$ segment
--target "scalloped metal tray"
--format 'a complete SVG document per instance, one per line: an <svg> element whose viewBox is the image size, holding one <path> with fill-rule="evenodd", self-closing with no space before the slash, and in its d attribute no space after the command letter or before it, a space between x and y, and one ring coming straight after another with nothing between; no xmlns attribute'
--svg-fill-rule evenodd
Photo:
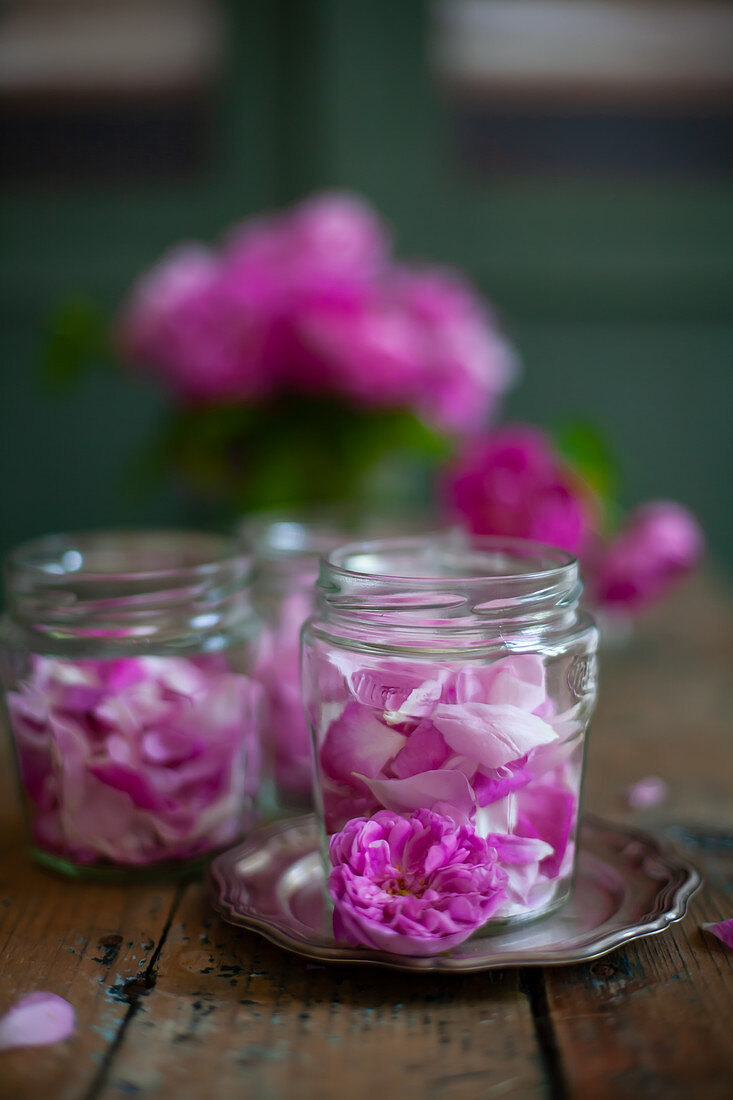
<svg viewBox="0 0 733 1100"><path fill-rule="evenodd" d="M530 924L476 936L449 951L434 956L415 958L357 948L335 941L331 928L331 917L325 901L323 871L320 858L318 826L313 814L260 827L242 844L218 856L210 868L214 906L226 921L254 930L278 946L315 961L386 966L403 970L470 972L496 968L565 965L594 959L633 939L659 933L684 916L689 899L702 882L697 870L663 841L647 832L616 825L588 814L582 820L575 887L571 898L561 909Z"/></svg>

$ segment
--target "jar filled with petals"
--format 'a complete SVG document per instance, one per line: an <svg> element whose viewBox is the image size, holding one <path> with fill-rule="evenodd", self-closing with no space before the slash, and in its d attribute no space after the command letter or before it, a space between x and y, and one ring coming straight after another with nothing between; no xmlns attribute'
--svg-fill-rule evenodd
<svg viewBox="0 0 733 1100"><path fill-rule="evenodd" d="M595 703L597 631L579 605L578 563L567 553L522 540L484 539L452 534L345 545L332 553L321 567L319 608L304 629L303 690L317 761L315 796L323 827L327 880L336 936L352 944L400 954L429 955L444 951L477 933L540 917L563 905L572 889L587 726Z"/></svg>
<svg viewBox="0 0 733 1100"><path fill-rule="evenodd" d="M250 675L259 625L249 599L249 560L225 539L189 532L114 532L42 538L12 552L7 563L7 612L0 627L0 652L5 700L34 856L38 861L70 875L98 877L182 871L236 840L250 820L259 781L258 720L261 690Z"/></svg>

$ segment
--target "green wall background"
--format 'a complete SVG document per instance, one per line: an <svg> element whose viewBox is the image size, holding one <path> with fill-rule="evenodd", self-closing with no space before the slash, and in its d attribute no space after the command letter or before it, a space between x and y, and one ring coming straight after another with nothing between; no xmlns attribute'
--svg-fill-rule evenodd
<svg viewBox="0 0 733 1100"><path fill-rule="evenodd" d="M657 495L682 499L700 514L717 560L733 568L733 535L730 504L733 329L730 307L733 268L731 187L727 181L494 180L470 175L452 155L448 122L426 64L426 5L415 0L303 4L292 0L229 5L231 32L227 72L220 88L211 166L190 181L150 180L138 186L110 185L18 188L3 195L3 259L0 277L3 348L0 402L2 511L0 549L44 531L116 524L184 522L187 503L173 485L151 500L124 492L123 472L154 426L161 405L155 393L120 376L96 374L71 398L57 399L42 391L37 377L41 326L52 303L81 288L112 307L136 274L180 238L212 238L237 218L324 186L351 187L365 194L393 223L399 254L462 265L499 307L522 356L525 377L507 402L507 414L549 424L578 415L602 425L621 459L626 503Z"/></svg>

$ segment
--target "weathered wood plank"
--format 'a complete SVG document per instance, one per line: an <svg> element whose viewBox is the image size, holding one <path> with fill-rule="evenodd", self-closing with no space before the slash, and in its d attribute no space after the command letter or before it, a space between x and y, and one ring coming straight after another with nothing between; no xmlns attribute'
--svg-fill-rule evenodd
<svg viewBox="0 0 733 1100"><path fill-rule="evenodd" d="M77 1100L86 1094L99 1074L131 1007L137 985L144 982L145 974L169 916L175 893L173 886L139 887L71 882L32 866L18 835L9 841L5 835L0 869L0 1011L28 991L49 990L67 999L76 1009L77 1025L74 1037L54 1046L13 1051L0 1055L0 1095L17 1100L35 1100L42 1095L57 1100Z"/></svg>
<svg viewBox="0 0 733 1100"><path fill-rule="evenodd" d="M561 1077L560 1092L582 1099L623 1100L632 1094L653 1097L729 1097L733 1078L733 1060L729 1022L733 1015L732 955L699 932L699 922L733 915L732 848L724 833L733 830L731 719L733 711L730 677L733 637L730 610L722 589L699 580L655 612L622 650L602 653L601 695L590 741L585 806L607 816L666 831L679 842L687 842L689 857L700 866L706 880L684 923L591 965L545 972L543 993L549 1046L554 1043ZM669 797L662 805L644 812L630 810L623 797L626 785L648 774L657 774L669 783Z"/></svg>
<svg viewBox="0 0 733 1100"><path fill-rule="evenodd" d="M578 1100L624 1100L631 1096L642 1096L647 1100L729 1100L733 1078L733 1049L730 1024L733 1019L733 953L700 931L700 922L719 920L733 913L733 841L705 837L689 851L706 877L705 887L694 899L686 920L663 934L640 941L593 964L545 972L546 996L565 1094Z"/></svg>
<svg viewBox="0 0 733 1100"><path fill-rule="evenodd" d="M218 1100L230 1097L316 1097L327 1100L385 1095L433 1100L484 1097L547 1097L544 1069L527 996L520 990L518 973L431 977L370 969L313 966L272 946L253 935L228 927L211 913L203 886L189 888L161 952L155 985L128 1026L100 1096L107 1100L137 1092L162 1100L204 1096L209 1088Z"/></svg>
<svg viewBox="0 0 733 1100"><path fill-rule="evenodd" d="M624 648L601 650L599 703L590 734L585 799L585 807L613 819L660 827L675 822L693 822L733 832L731 715L733 710L730 669L733 665L733 617L724 587L702 578L689 585L643 621ZM630 811L623 794L627 785L649 774L659 775L670 785L669 801L650 812Z"/></svg>

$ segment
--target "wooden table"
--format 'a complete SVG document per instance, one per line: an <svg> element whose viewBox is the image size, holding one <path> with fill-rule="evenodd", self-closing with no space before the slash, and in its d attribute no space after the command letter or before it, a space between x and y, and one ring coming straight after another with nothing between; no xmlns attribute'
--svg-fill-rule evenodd
<svg viewBox="0 0 733 1100"><path fill-rule="evenodd" d="M678 841L706 878L684 921L659 936L633 943L596 962L564 968L437 976L310 964L224 923L210 910L203 884L121 887L69 882L30 865L23 848L8 767L2 770L0 887L0 1009L31 989L51 990L68 999L78 1011L76 1036L56 1046L0 1054L0 1096L68 1100L133 1097L357 1100L362 1097L430 1100L519 1097L726 1099L733 1095L733 953L699 930L699 923L733 916L731 861L733 834L730 661L733 636L722 584L698 581L653 615L623 649L603 653L601 699L592 732L586 805L609 817L663 829ZM670 801L653 811L631 812L623 802L624 786L651 773L670 783Z"/></svg>

